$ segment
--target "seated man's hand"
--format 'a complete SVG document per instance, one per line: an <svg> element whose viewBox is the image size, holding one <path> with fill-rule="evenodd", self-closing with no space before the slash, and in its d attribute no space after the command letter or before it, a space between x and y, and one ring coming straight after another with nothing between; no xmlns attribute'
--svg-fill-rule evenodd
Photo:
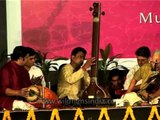
<svg viewBox="0 0 160 120"><path fill-rule="evenodd" d="M43 78L43 76L40 76L36 77L32 76L31 81L32 83L37 85L41 85L41 82Z"/></svg>
<svg viewBox="0 0 160 120"><path fill-rule="evenodd" d="M21 90L17 90L20 92L18 92L19 96L24 97L25 98L29 96L28 88L22 88Z"/></svg>
<svg viewBox="0 0 160 120"><path fill-rule="evenodd" d="M95 57L92 57L88 59L87 59L86 63L81 67L85 70L88 69L91 65L95 65L95 59L96 61Z"/></svg>

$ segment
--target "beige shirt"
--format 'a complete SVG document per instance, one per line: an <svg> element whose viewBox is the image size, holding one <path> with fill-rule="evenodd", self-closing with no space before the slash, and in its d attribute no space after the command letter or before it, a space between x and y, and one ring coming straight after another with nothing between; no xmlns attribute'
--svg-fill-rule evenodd
<svg viewBox="0 0 160 120"><path fill-rule="evenodd" d="M141 67L140 68L135 74L133 80L134 78L137 82L142 79L142 83L140 87L140 89L143 89L146 85L148 83L146 83L149 77L152 73L152 69L151 71L152 67L151 69L151 64L147 63L148 64L145 64Z"/></svg>
<svg viewBox="0 0 160 120"><path fill-rule="evenodd" d="M81 84L85 83L83 84L86 86L88 86L90 82L90 78L88 72L83 70L81 67L78 71L74 72L74 68L70 65L72 64L68 64L66 65L61 69L58 82L58 89L57 93L60 99L61 98L68 96L69 99L75 99L75 100L79 99L79 95L81 94L81 89L82 91Z"/></svg>

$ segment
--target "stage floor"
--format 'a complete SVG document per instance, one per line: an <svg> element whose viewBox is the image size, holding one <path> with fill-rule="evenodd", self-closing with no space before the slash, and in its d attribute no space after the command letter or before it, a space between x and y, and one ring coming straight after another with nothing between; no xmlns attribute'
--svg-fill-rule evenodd
<svg viewBox="0 0 160 120"><path fill-rule="evenodd" d="M143 107L132 107L133 112L136 119L137 120L148 120L148 118L150 114L152 107L153 106L147 106ZM124 117L126 113L126 107L122 107L120 108L107 108L109 118L111 119L109 120L123 120ZM84 120L98 120L101 110L101 108L79 108L82 110L84 118ZM62 109L58 109L60 118L60 120L72 120L74 119L77 108L64 108ZM52 110L48 110L44 109L45 110L40 109L42 110L36 110L34 111L36 118L36 120L50 120L52 112ZM10 115L12 119L13 120L25 120L27 119L28 111L10 111ZM3 111L0 111L0 120L2 120L3 116ZM158 105L157 108L159 114L160 112L160 108ZM157 120L156 115L153 116L155 117L151 120ZM129 117L127 120L131 120L130 114ZM103 119L101 120L106 120L103 116Z"/></svg>

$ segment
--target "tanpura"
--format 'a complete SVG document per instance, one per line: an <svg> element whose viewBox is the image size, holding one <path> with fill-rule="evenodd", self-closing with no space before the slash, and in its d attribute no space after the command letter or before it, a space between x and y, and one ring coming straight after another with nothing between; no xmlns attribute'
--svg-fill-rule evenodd
<svg viewBox="0 0 160 120"><path fill-rule="evenodd" d="M100 17L102 13L104 16L104 12L101 13L101 3L99 2L94 2L93 4L93 8L90 8L90 12L91 11L93 10L93 14L92 12L93 18L93 23L92 40L92 57L95 57L96 59L95 65L92 65L91 68L91 78L90 85L85 89L83 93L82 98L109 98L109 94L106 94L102 88L98 85L97 80L97 71L98 67L99 51L99 45L100 29Z"/></svg>

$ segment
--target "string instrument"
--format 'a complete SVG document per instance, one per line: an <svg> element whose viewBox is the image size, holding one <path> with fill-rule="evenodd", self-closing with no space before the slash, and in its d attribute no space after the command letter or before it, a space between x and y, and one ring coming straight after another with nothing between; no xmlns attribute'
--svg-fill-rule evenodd
<svg viewBox="0 0 160 120"><path fill-rule="evenodd" d="M152 69L152 73L147 80L146 83L143 88L140 89L142 90L146 90L148 94L149 92L149 94L156 90L160 87L160 85L158 81L159 81L160 76L158 63L157 59L155 63L154 62L154 67Z"/></svg>
<svg viewBox="0 0 160 120"><path fill-rule="evenodd" d="M100 29L100 18L101 14L104 14L104 12L101 13L101 3L99 2L94 2L93 4L93 8L90 8L91 12L93 9L93 23L92 40L92 57L95 57L96 61L94 66L93 64L91 67L91 79L90 84L87 88L83 93L82 98L106 98L108 97L101 87L99 85L98 87L97 78L97 73L98 73L97 71L98 67L99 51L99 45Z"/></svg>
<svg viewBox="0 0 160 120"><path fill-rule="evenodd" d="M61 102L58 100L58 96L52 91L49 88L36 85L33 85L28 88L29 94L30 95L26 98L29 103L33 105L37 108L45 108L49 109L61 106ZM43 97L43 93L44 91L44 95ZM46 106L43 106L44 105Z"/></svg>
<svg viewBox="0 0 160 120"><path fill-rule="evenodd" d="M145 87L143 88L145 89L147 93L152 94L156 92L160 87L160 73L158 72L155 73L149 77L146 83L147 83Z"/></svg>

